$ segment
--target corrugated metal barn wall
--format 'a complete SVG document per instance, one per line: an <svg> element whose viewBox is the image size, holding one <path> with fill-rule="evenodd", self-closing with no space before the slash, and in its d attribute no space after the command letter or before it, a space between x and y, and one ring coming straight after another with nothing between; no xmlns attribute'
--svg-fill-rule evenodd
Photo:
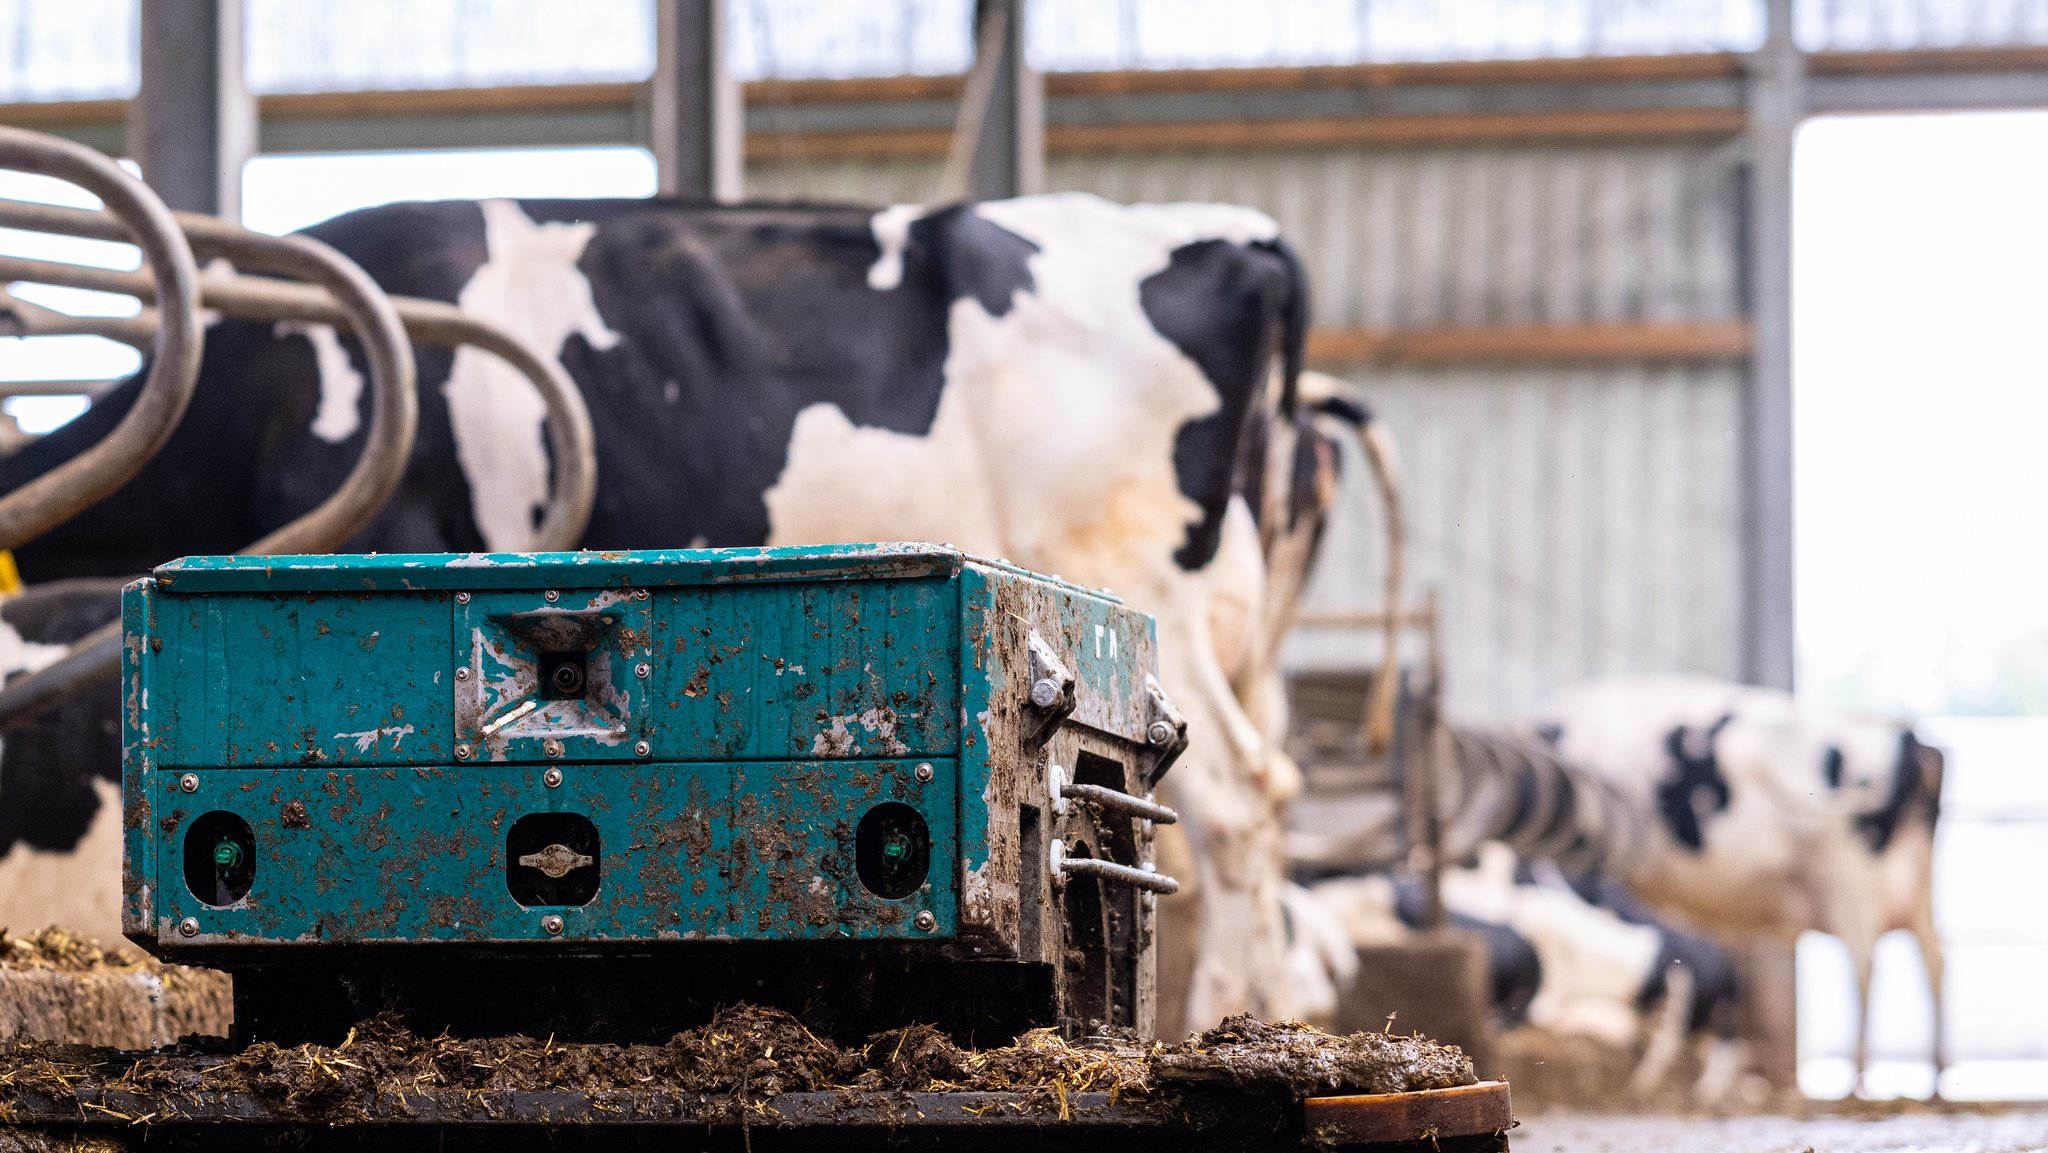
<svg viewBox="0 0 2048 1153"><path fill-rule="evenodd" d="M1440 590L1451 708L1468 719L1513 715L1566 682L1596 673L1680 669L1737 675L1741 658L1741 369L1735 365L1647 365L1392 367L1324 364L1362 387L1402 447L1413 543L1412 588ZM1739 152L1733 143L1225 153L1053 155L1047 188L1085 190L1123 201L1200 199L1251 204L1274 214L1310 267L1318 326L1387 329L1480 325L1719 321L1739 318ZM754 165L750 193L890 203L924 199L937 184L938 164L923 160L808 163L796 156ZM1381 532L1361 463L1347 468L1349 492L1310 595L1313 609L1379 608ZM1296 666L1361 665L1377 650L1371 633L1304 629L1289 654Z"/></svg>

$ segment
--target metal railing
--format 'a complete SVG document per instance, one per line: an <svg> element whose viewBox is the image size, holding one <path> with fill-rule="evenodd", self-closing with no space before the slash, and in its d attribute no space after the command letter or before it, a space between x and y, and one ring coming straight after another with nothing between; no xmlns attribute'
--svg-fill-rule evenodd
<svg viewBox="0 0 2048 1153"><path fill-rule="evenodd" d="M112 160L84 146L36 132L0 127L0 168L63 179L98 196L106 207L99 215L116 239L131 240L143 251L148 271L129 275L161 303L148 336L151 358L145 381L123 419L97 444L0 498L0 549L12 549L93 505L128 482L169 439L195 392L203 338L194 255L176 221L162 202ZM134 336L133 327L120 318L107 318Z"/></svg>
<svg viewBox="0 0 2048 1153"><path fill-rule="evenodd" d="M411 350L404 337L425 343L474 346L503 360L532 383L544 401L546 428L554 455L549 498L528 547L538 551L574 548L594 506L596 483L594 433L579 390L559 365L512 335L445 302L383 295L358 268L350 278L323 264L318 252L347 263L339 254L304 236L279 238L251 232L209 217L174 214L201 250L287 274L296 266L309 278L361 279L356 287L374 292L394 324L376 343L402 352L408 388L387 403L393 419L401 408L416 417L417 395L411 381ZM378 439L378 417L373 416L371 441L344 485L324 506L319 520L278 530L246 551L265 553L328 551L361 529L396 485L411 446L411 432L400 442ZM345 297L327 288L212 271L197 277L200 302L207 308L244 319L354 326L358 316ZM0 282L27 281L127 295L150 302L156 298L149 275L0 255ZM112 222L92 211L0 200L0 226L28 228L106 239ZM62 317L62 332L89 332L132 343L156 315L148 309L134 318L70 317L15 303L17 324L24 335L45 335L42 317ZM374 380L378 354L368 341Z"/></svg>
<svg viewBox="0 0 2048 1153"><path fill-rule="evenodd" d="M0 331L26 336L87 332L151 349L148 375L116 429L84 452L0 498L0 548L12 548L54 527L129 482L168 441L196 389L202 342L200 306L240 318L339 325L353 331L368 361L372 412L362 451L339 487L321 504L268 533L243 551L257 555L330 552L366 528L397 489L411 457L419 418L416 368L410 339L477 347L503 359L532 382L543 398L554 457L548 502L530 545L537 551L575 547L595 502L595 436L579 391L559 366L514 337L443 302L388 297L355 262L309 236L264 236L207 216L170 213L144 186L101 155L59 138L0 128L0 167L66 178L102 197L106 212L0 200L0 227L106 241L133 241L144 251L144 269L132 272L0 256L0 285L23 281L128 295L148 306L133 317L73 317L0 294ZM81 638L53 663L0 689L0 732L19 726L71 693L118 673L122 628L116 620ZM302 284L219 271L198 274L193 251L246 268L308 281Z"/></svg>

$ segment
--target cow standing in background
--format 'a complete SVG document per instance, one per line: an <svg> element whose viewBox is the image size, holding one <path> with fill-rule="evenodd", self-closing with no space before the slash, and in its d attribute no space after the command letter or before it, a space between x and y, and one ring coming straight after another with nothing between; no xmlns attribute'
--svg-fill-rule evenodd
<svg viewBox="0 0 2048 1153"><path fill-rule="evenodd" d="M1609 873L1649 905L1679 914L1724 941L1770 936L1789 944L1808 929L1842 938L1854 963L1859 1009L1855 1062L1859 1085L1866 1067L1870 989L1875 942L1893 928L1910 931L1920 948L1933 1000L1936 1082L1943 1064L1942 953L1932 916L1932 855L1943 769L1942 755L1901 724L1817 715L1799 708L1787 693L1697 676L1602 680L1567 691L1542 711L1538 731L1552 738L1562 757L1604 779L1624 796L1650 830L1637 851L1607 864Z"/></svg>
<svg viewBox="0 0 2048 1153"><path fill-rule="evenodd" d="M1115 592L1158 618L1163 682L1188 719L1192 744L1164 785L1192 840L1201 914L1185 1011L1161 1014L1168 1026L1205 1026L1231 1011L1290 1014L1280 907L1279 811L1295 788L1289 765L1238 697L1246 665L1270 646L1266 557L1296 531L1291 502L1272 482L1305 474L1295 457L1317 451L1295 396L1308 305L1299 265L1264 214L1221 205L1114 205L1091 196L1056 195L938 209L683 205L664 201L498 201L395 205L346 215L309 231L362 265L387 291L450 301L556 355L585 394L597 435L599 493L584 545L607 549L933 539ZM362 445L366 398L359 352L327 328L224 321L209 332L197 396L165 449L114 497L16 552L28 579L135 574L178 555L229 552L310 508L336 487ZM422 400L417 448L395 498L349 548L385 552L503 550L523 546L548 487L542 404L527 380L477 349L416 348ZM12 489L96 442L134 400L131 381L65 428L0 462L0 489ZM76 762L29 770L80 773Z"/></svg>

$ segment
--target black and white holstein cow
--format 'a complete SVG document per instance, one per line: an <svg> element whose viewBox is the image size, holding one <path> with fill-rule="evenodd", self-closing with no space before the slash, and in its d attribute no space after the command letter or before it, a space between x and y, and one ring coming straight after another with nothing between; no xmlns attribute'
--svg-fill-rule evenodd
<svg viewBox="0 0 2048 1153"><path fill-rule="evenodd" d="M482 201L392 205L342 216L309 231L361 264L388 291L451 301L555 354L583 391L596 428L599 489L586 547L743 546L928 538L1115 591L1158 618L1164 683L1187 717L1193 744L1164 784L1193 841L1201 921L1184 1021L1199 1027L1240 1009L1281 1017L1292 1009L1282 952L1279 811L1296 786L1275 736L1248 716L1236 690L1275 626L1265 586L1270 557L1301 536L1290 497L1268 485L1317 473L1294 459L1319 450L1294 397L1307 310L1301 269L1266 215L1204 203L1124 206L1067 193L943 209L685 205L661 201ZM225 321L210 330L197 397L164 452L112 499L16 552L28 580L135 574L176 555L232 551L322 500L354 460L366 418L360 354L329 329ZM350 548L388 552L521 549L548 486L542 402L525 380L475 349L416 348L422 397L418 446L398 495ZM97 441L133 400L132 382L59 431L0 462L0 489L11 489Z"/></svg>
<svg viewBox="0 0 2048 1153"><path fill-rule="evenodd" d="M1678 914L1725 942L1768 936L1789 943L1807 929L1836 935L1847 945L1854 966L1859 1004L1855 1065L1860 1080L1866 1064L1869 996L1875 942L1892 929L1908 930L1919 945L1933 999L1936 1076L1942 1063L1942 953L1932 916L1932 859L1944 758L1902 724L1820 714L1800 709L1787 693L1700 677L1674 676L1602 680L1567 691L1542 711L1539 727L1566 760L1607 780L1650 828L1635 851L1608 861L1608 873L1651 906Z"/></svg>
<svg viewBox="0 0 2048 1153"><path fill-rule="evenodd" d="M119 685L109 680L66 698L30 725L0 740L0 927L26 933L54 923L92 931L104 941L119 941L120 763ZM9 673L42 668L63 654L69 643L119 616L119 590L124 578L51 581L22 595L0 599L0 667Z"/></svg>
<svg viewBox="0 0 2048 1153"><path fill-rule="evenodd" d="M1612 885L1570 884L1552 865L1521 862L1503 844L1487 842L1470 867L1446 870L1443 891L1449 926L1478 936L1486 946L1496 1021L1504 1029L1527 1023L1552 1033L1585 1037L1611 1049L1640 1050L1627 1089L1641 1099L1663 1090L1689 1038L1699 1053L1699 1075L1689 1091L1702 1105L1725 1101L1746 1064L1746 1048L1733 1037L1736 979L1733 961L1714 943L1659 918ZM1322 879L1295 900L1315 903L1358 945L1396 943L1426 923L1424 887L1415 879L1362 874Z"/></svg>

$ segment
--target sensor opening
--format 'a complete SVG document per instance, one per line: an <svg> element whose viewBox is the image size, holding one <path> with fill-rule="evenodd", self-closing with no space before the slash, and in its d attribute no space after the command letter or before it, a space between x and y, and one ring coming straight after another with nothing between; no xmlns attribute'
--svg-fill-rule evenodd
<svg viewBox="0 0 2048 1153"><path fill-rule="evenodd" d="M900 899L916 893L925 883L929 869L931 848L929 827L923 816L914 807L898 802L887 802L869 810L862 818L856 830L855 858L857 874L863 886L876 895L888 899Z"/></svg>
<svg viewBox="0 0 2048 1153"><path fill-rule="evenodd" d="M216 810L200 815L187 828L184 841L184 872L187 888L196 899L211 907L230 907L244 899L252 887L255 868L255 858L253 833L247 821L232 812Z"/></svg>

